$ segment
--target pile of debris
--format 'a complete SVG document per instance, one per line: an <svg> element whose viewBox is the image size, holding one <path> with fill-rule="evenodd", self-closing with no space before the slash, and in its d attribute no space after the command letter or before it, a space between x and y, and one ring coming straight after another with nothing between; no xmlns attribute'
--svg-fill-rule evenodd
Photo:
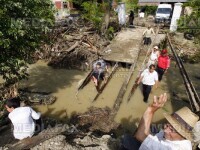
<svg viewBox="0 0 200 150"><path fill-rule="evenodd" d="M119 125L119 124L114 121L114 115L113 111L109 108L108 107L104 108L99 108L91 107L86 113L77 115L73 117L72 117L71 121L72 123L77 125L82 128L86 128L90 130L88 131L99 131L104 133L108 133L114 130L118 129Z"/></svg>
<svg viewBox="0 0 200 150"><path fill-rule="evenodd" d="M79 19L72 21L74 22L67 26L57 26L52 32L50 36L49 35L51 43L47 44L44 44L41 48L41 53L40 51L36 51L35 56L36 59L44 59L50 63L47 64L55 68L76 69L82 69L84 68L93 61L98 58L98 55L101 55L103 50L110 42L104 38L99 35L97 31L93 27L90 23L85 21L80 18Z"/></svg>
<svg viewBox="0 0 200 150"><path fill-rule="evenodd" d="M197 57L200 53L200 48L196 43L195 45L194 40L189 40L184 38L184 34L182 33L176 33L176 34L172 36L173 45L177 46L175 47L178 51L178 55L185 61L193 62L197 61L198 63L198 60L193 60L194 58L196 59L196 55Z"/></svg>

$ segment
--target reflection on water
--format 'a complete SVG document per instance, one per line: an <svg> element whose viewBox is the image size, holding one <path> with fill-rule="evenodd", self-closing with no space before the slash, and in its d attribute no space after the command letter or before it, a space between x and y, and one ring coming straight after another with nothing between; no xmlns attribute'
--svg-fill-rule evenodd
<svg viewBox="0 0 200 150"><path fill-rule="evenodd" d="M85 112L88 108L92 106L99 107L108 107L112 108L117 97L119 91L123 83L127 73L127 69L119 68L113 76L109 83L106 87L103 92L98 98L95 102L92 102L97 93L93 83L91 82L83 89L79 91L76 97L78 83L87 75L87 72L73 70L57 69L53 69L45 64L47 63L39 61L39 62L31 66L29 70L30 74L29 80L22 81L20 86L28 86L30 89L40 91L52 92L53 95L57 97L57 101L52 105L47 105L35 106L36 109L41 112L45 116L51 116L65 120L68 120L72 114L81 113ZM165 112L170 113L177 110L177 109L186 105L188 106L188 103L183 101L179 99L178 100L174 98L175 96L170 93L175 93L187 99L185 92L184 87L182 83L178 68L173 67L175 66L173 63L168 73L164 76L163 80L159 85L159 89L153 89L148 101L152 102L154 95L159 95L165 92L168 94L168 101L164 108L159 110L155 115L152 122L159 122L163 120L163 113ZM128 103L127 101L127 97L135 80L138 75L138 72L140 65L139 63L137 67L128 87L122 103L120 108L115 118L115 121L122 124L123 127L132 131L136 125L142 115L148 104L144 103L142 94L140 88L137 89L132 97ZM198 77L199 74L195 74L194 78Z"/></svg>

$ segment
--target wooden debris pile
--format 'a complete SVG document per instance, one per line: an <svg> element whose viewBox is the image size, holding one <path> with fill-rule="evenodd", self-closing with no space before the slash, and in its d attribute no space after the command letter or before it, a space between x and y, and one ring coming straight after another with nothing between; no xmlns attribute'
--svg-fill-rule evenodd
<svg viewBox="0 0 200 150"><path fill-rule="evenodd" d="M10 98L15 97L18 95L17 86L17 84L9 85L11 86L6 86L3 84L1 84L0 87L0 101L3 101Z"/></svg>
<svg viewBox="0 0 200 150"><path fill-rule="evenodd" d="M81 69L85 68L87 64L89 64L93 61L98 58L98 55L102 55L102 50L110 43L104 38L102 38L92 26L91 24L80 19L79 19L75 22L74 22L69 26L65 27L61 26L52 31L52 35L50 36L51 42L49 45L45 44L41 47L42 51L37 51L35 54L35 58L40 59L44 59L50 62L47 64L55 68L77 69Z"/></svg>
<svg viewBox="0 0 200 150"><path fill-rule="evenodd" d="M105 133L109 133L112 130L114 130L118 128L120 126L114 120L113 113L111 109L107 107L105 108L99 108L91 107L88 112L87 112L83 114L77 115L74 117L72 117L71 122L80 126L89 127L87 128L91 131L100 131Z"/></svg>

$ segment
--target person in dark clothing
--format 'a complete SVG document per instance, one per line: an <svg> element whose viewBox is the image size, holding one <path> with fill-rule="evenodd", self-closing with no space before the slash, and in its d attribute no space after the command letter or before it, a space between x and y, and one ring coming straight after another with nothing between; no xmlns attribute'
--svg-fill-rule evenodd
<svg viewBox="0 0 200 150"><path fill-rule="evenodd" d="M134 13L131 9L129 17L129 25L132 26L133 26L134 17Z"/></svg>

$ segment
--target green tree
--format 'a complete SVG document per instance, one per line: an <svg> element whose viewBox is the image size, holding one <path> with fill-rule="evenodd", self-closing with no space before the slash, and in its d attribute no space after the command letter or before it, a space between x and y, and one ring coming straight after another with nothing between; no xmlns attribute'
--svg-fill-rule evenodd
<svg viewBox="0 0 200 150"><path fill-rule="evenodd" d="M187 6L191 7L193 11L192 12L189 16L187 15L183 16L179 21L179 30L183 31L184 32L192 33L195 37L196 38L196 42L200 44L200 29L199 31L200 27L200 1L198 0L189 0L187 4L186 2L184 6Z"/></svg>
<svg viewBox="0 0 200 150"><path fill-rule="evenodd" d="M47 38L47 32L49 31L49 27L54 24L54 18L53 5L51 0L1 0L0 11L0 73L7 82L8 83L12 83L17 81L23 78L27 77L26 70L27 62L31 60L31 57L36 50L37 50L43 41L44 43Z"/></svg>

